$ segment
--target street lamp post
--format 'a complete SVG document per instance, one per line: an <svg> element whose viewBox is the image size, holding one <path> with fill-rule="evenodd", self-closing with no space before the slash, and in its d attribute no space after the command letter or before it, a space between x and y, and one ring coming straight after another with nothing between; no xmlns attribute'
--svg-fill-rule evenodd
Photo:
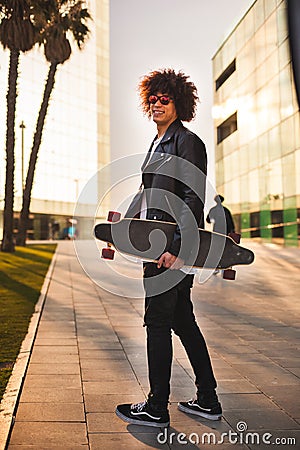
<svg viewBox="0 0 300 450"><path fill-rule="evenodd" d="M24 130L26 127L23 120L22 121L20 125L21 131L21 173L22 187L22 191L23 193L25 188L24 183Z"/></svg>

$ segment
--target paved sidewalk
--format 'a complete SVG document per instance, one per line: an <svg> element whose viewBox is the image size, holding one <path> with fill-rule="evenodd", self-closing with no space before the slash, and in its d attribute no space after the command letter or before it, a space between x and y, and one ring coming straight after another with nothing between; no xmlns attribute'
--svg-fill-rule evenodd
<svg viewBox="0 0 300 450"><path fill-rule="evenodd" d="M148 392L147 371L145 349L145 330L142 326L143 299L112 294L93 283L86 275L77 260L72 242L61 241L58 246L56 261L18 407L8 449L82 449L103 450L166 448L210 449L214 446L227 450L232 448L258 449L269 448L268 440L278 448L300 448L299 367L299 250L250 244L256 253L256 262L252 266L239 268L236 282L222 280L220 276L213 276L204 284L195 283L193 294L196 315L207 341L219 386L218 391L224 410L224 418L219 422L212 422L180 413L176 407L177 401L191 398L194 394L193 376L184 352L176 336L174 338L174 357L170 411L171 425L167 436L159 429L129 425L119 420L113 412L117 403L141 401ZM140 277L140 268L134 264L131 272ZM95 268L100 271L103 263L98 261ZM222 433L226 434L224 443L219 443L222 439ZM292 442L287 439L297 439L297 445Z"/></svg>

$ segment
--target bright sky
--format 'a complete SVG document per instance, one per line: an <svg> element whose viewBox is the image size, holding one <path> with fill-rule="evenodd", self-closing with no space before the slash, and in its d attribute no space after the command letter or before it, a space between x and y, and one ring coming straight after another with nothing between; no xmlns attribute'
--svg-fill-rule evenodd
<svg viewBox="0 0 300 450"><path fill-rule="evenodd" d="M213 99L212 58L223 41L230 33L255 0L111 0L110 19L111 45L110 49L111 67L111 160L130 154L146 152L156 132L155 125L142 114L136 89L140 77L152 70L169 66L177 70L183 70L197 86L201 102L198 106L196 120L184 124L197 133L206 144L209 157L209 178L214 184L214 143L213 124L211 112Z"/></svg>

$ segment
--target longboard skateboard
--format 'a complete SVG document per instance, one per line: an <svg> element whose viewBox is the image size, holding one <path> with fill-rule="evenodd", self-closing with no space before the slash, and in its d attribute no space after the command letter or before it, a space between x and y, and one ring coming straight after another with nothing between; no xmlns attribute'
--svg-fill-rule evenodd
<svg viewBox="0 0 300 450"><path fill-rule="evenodd" d="M102 249L102 257L109 259L113 259L114 251L111 246L120 252L128 254L142 259L146 261L152 261L156 262L159 258L169 247L172 241L176 227L176 223L166 222L154 220L148 220L125 218L120 220L120 213L110 212L108 217L109 223L102 223L95 225L94 232L96 238L107 243L109 247ZM224 278L231 279L235 279L235 272L230 267L237 265L247 265L252 263L254 259L254 255L252 251L237 244L232 237L198 228L199 235L198 248L191 261L185 261L185 265L198 268L217 269L224 270ZM234 235L235 239L240 235Z"/></svg>

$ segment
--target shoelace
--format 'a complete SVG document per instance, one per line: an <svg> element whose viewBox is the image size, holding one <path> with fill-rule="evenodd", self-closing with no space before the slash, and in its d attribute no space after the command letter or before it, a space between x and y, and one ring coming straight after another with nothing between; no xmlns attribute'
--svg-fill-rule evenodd
<svg viewBox="0 0 300 450"><path fill-rule="evenodd" d="M145 406L147 402L146 400L144 401L136 404L132 404L131 407L132 410L137 410L137 412L141 412Z"/></svg>

